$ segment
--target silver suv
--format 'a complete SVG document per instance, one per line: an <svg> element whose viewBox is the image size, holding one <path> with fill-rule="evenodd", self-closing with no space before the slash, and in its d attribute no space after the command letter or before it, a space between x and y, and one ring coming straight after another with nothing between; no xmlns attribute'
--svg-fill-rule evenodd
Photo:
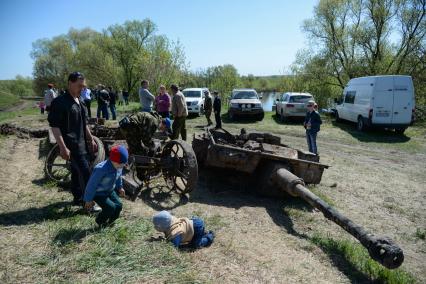
<svg viewBox="0 0 426 284"><path fill-rule="evenodd" d="M245 116L246 117L253 117L261 121L264 117L264 112L263 107L256 90L252 89L233 89L229 104L228 114L229 120L233 120L239 117Z"/></svg>

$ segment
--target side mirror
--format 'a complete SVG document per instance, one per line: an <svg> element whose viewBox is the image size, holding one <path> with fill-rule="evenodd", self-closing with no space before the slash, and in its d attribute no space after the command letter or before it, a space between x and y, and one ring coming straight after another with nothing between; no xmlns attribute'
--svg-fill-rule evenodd
<svg viewBox="0 0 426 284"><path fill-rule="evenodd" d="M279 98L277 98L276 100L278 103L279 99Z"/></svg>

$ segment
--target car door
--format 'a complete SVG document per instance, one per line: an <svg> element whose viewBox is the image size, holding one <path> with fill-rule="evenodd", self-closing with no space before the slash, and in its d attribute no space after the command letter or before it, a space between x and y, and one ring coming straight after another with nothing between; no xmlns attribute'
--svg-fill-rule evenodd
<svg viewBox="0 0 426 284"><path fill-rule="evenodd" d="M392 122L393 96L394 98L393 91L393 85L394 85L392 76L381 77L377 78L375 84L373 94L373 123L378 124L391 124Z"/></svg>
<svg viewBox="0 0 426 284"><path fill-rule="evenodd" d="M413 86L411 78L407 77L398 76L394 78L393 104L392 121L393 124L410 124L411 120L413 105Z"/></svg>

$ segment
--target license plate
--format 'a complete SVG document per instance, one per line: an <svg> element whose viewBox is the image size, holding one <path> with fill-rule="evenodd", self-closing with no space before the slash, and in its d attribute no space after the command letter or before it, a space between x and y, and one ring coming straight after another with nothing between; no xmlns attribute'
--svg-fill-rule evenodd
<svg viewBox="0 0 426 284"><path fill-rule="evenodd" d="M247 108L243 108L242 111L250 111L252 109Z"/></svg>

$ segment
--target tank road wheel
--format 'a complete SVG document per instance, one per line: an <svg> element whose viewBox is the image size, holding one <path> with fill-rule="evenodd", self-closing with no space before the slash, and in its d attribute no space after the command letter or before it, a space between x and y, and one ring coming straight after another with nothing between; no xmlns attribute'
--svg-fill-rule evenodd
<svg viewBox="0 0 426 284"><path fill-rule="evenodd" d="M70 161L67 161L61 158L59 148L60 147L56 144L50 151L45 161L44 169L46 177L51 180L62 186L71 183L71 168ZM105 153L104 146L100 139L96 137L93 137L98 147L98 152L95 153L94 158L90 163L91 167L92 167L105 159Z"/></svg>
<svg viewBox="0 0 426 284"><path fill-rule="evenodd" d="M165 145L162 152L162 159L165 163L162 168L162 172L167 185L170 189L180 194L184 194L192 191L196 186L198 178L198 167L196 157L191 145L184 141L180 140L172 140Z"/></svg>

